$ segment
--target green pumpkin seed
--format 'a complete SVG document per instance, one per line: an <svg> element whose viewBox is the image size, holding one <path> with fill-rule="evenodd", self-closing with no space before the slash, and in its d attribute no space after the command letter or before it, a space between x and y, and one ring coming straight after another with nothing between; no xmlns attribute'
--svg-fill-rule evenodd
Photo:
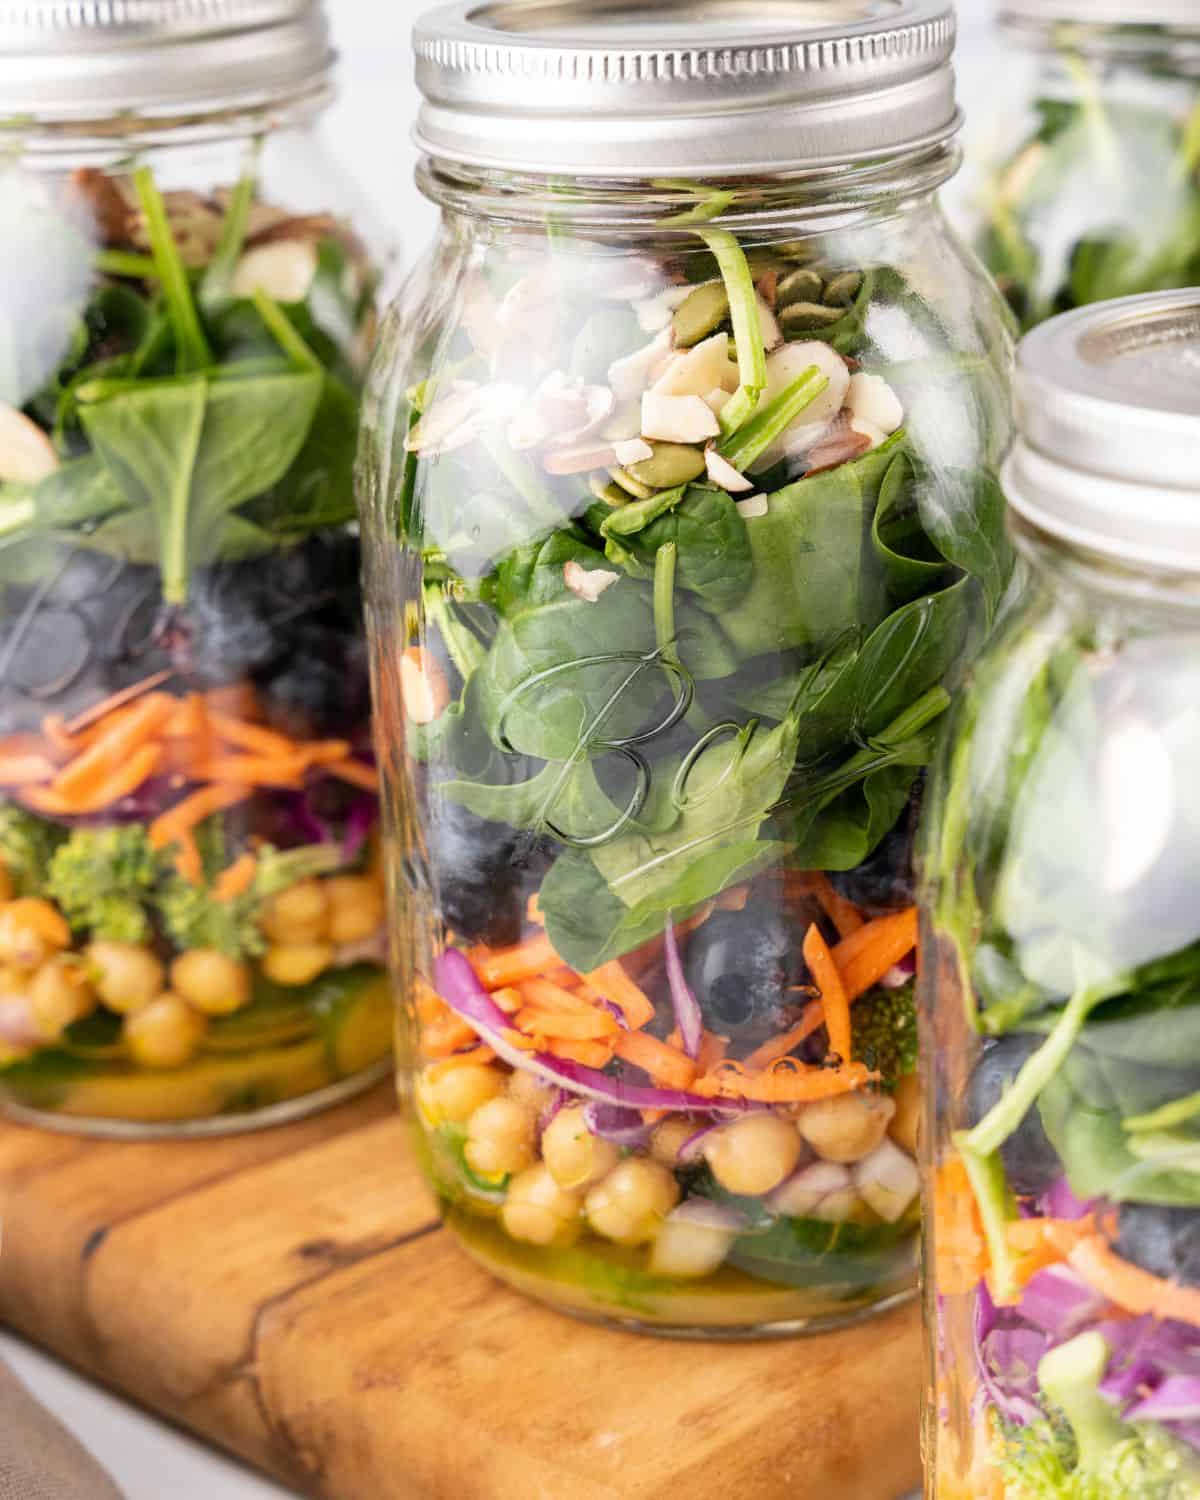
<svg viewBox="0 0 1200 1500"><path fill-rule="evenodd" d="M833 307L849 307L858 295L863 283L862 273L855 271L848 271L832 278L826 286L823 299L826 304Z"/></svg>
<svg viewBox="0 0 1200 1500"><path fill-rule="evenodd" d="M630 466L628 472L635 480L653 490L674 488L698 478L707 471L704 453L695 447L662 442L653 444L654 454L652 458L640 461Z"/></svg>
<svg viewBox="0 0 1200 1500"><path fill-rule="evenodd" d="M817 246L811 241L805 240L791 240L778 243L772 247L774 253L797 265L807 265L818 258Z"/></svg>
<svg viewBox="0 0 1200 1500"><path fill-rule="evenodd" d="M730 306L728 293L723 282L710 282L696 288L675 312L673 322L676 346L683 348L690 348L701 342L717 330L729 318Z"/></svg>
<svg viewBox="0 0 1200 1500"><path fill-rule="evenodd" d="M629 495L609 478L607 472L596 470L589 475L588 486L591 493L596 499L612 506L620 506L629 503Z"/></svg>
<svg viewBox="0 0 1200 1500"><path fill-rule="evenodd" d="M843 310L833 308L820 304L805 302L793 304L783 309L778 315L781 326L786 332L814 331L830 327L841 320L844 315Z"/></svg>
<svg viewBox="0 0 1200 1500"><path fill-rule="evenodd" d="M618 467L609 470L611 478L627 495L640 500L648 499L655 493L654 488L639 481L628 470Z"/></svg>
<svg viewBox="0 0 1200 1500"><path fill-rule="evenodd" d="M777 292L778 303L781 307L800 302L817 302L822 299L824 292L824 283L822 278L813 268L801 267L790 272L779 284Z"/></svg>

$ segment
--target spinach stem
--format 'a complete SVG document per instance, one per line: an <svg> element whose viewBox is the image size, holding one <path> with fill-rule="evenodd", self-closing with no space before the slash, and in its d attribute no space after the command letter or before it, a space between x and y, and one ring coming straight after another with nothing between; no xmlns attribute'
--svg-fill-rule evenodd
<svg viewBox="0 0 1200 1500"><path fill-rule="evenodd" d="M653 607L657 647L664 661L677 665L679 660L676 648L675 602L674 595L678 552L677 543L671 542L658 547L656 554L653 593Z"/></svg>
<svg viewBox="0 0 1200 1500"><path fill-rule="evenodd" d="M121 277L147 280L158 278L159 272L158 264L153 257L116 249L102 249L96 252L93 269L101 273Z"/></svg>
<svg viewBox="0 0 1200 1500"><path fill-rule="evenodd" d="M233 277L245 243L250 212L257 185L257 174L253 167L244 172L233 191L223 224L221 236L212 260L201 282L200 293L201 302L208 308L230 296ZM253 154L257 157L257 146Z"/></svg>
<svg viewBox="0 0 1200 1500"><path fill-rule="evenodd" d="M827 389L829 381L816 366L810 366L804 373L773 401L763 408L740 430L721 444L718 451L739 471L743 471L760 458L801 413Z"/></svg>
<svg viewBox="0 0 1200 1500"><path fill-rule="evenodd" d="M1020 1287L1016 1278L1014 1258L1007 1238L1007 1224L1015 1218L1015 1208L1002 1161L998 1153L981 1154L970 1148L967 1134L960 1132L954 1136L953 1141L961 1156L980 1214L991 1265L988 1288L998 1305L1011 1305L1020 1299Z"/></svg>
<svg viewBox="0 0 1200 1500"><path fill-rule="evenodd" d="M324 367L320 359L307 343L278 303L259 287L253 292L253 303L264 324L296 369L300 371L311 371L323 375Z"/></svg>
<svg viewBox="0 0 1200 1500"><path fill-rule="evenodd" d="M487 654L484 647L471 630L457 618L442 585L427 585L424 590L425 615L439 630L453 663L464 680L469 680L473 673L482 666Z"/></svg>
<svg viewBox="0 0 1200 1500"><path fill-rule="evenodd" d="M740 387L721 414L722 430L729 436L745 422L756 407L767 382L765 349L753 275L744 251L736 237L730 231L707 229L698 232L714 255L727 290L739 368Z"/></svg>
<svg viewBox="0 0 1200 1500"><path fill-rule="evenodd" d="M1126 1118L1123 1122L1124 1129L1130 1133L1154 1132L1168 1130L1189 1122L1200 1114L1200 1093L1195 1093L1184 1098L1172 1101L1153 1111L1137 1116Z"/></svg>
<svg viewBox="0 0 1200 1500"><path fill-rule="evenodd" d="M564 524L565 517L555 505L551 494L536 472L513 451L495 426L484 429L482 440L493 461L513 488L527 503L538 525L556 529Z"/></svg>
<svg viewBox="0 0 1200 1500"><path fill-rule="evenodd" d="M211 365L211 355L192 293L191 286L169 220L165 205L149 166L141 166L134 173L135 188L146 222L154 259L175 334L177 371L182 375L202 370Z"/></svg>

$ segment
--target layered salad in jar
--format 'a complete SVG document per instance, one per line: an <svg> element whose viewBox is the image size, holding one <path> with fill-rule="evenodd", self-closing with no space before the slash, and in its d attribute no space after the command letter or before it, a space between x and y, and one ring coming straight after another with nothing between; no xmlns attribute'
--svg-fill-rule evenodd
<svg viewBox="0 0 1200 1500"><path fill-rule="evenodd" d="M469 1251L506 1281L569 1310L675 1331L817 1328L909 1293L917 1222L915 943L910 847L926 763L972 632L1002 591L1008 562L986 453L1003 432L1002 379L984 351L962 352L912 279L834 236L769 243L706 226L675 232L637 256L567 236L513 237L468 273L453 323L427 346L427 379L410 390L396 448L404 463L397 526L421 573L396 636L384 619L377 671L382 736L402 725L410 803L400 820L409 911L427 903L435 932L417 926L408 975L414 1105L423 1156L450 1223ZM936 454L917 433L947 438Z"/></svg>
<svg viewBox="0 0 1200 1500"><path fill-rule="evenodd" d="M1065 625L1048 604L1010 633L964 704L961 734L944 767L927 850L937 962L929 965L931 1043L938 1049L927 1309L936 1337L937 1381L927 1412L932 1495L941 1500L1188 1500L1200 1495L1200 1205L1197 1149L1200 1094L1197 916L1197 637L1174 633L1125 636L1101 621Z"/></svg>
<svg viewBox="0 0 1200 1500"><path fill-rule="evenodd" d="M0 279L0 304L14 317L0 391L0 1096L12 1109L109 1128L245 1123L377 1067L390 1048L389 997L383 969L384 899L374 851L378 780L369 746L369 684L360 608L352 475L361 370L373 317L374 276L360 242L330 214L297 216L262 200L253 174L213 195L163 190L148 166L126 177L89 170L43 181L14 168L0 182L8 258Z"/></svg>

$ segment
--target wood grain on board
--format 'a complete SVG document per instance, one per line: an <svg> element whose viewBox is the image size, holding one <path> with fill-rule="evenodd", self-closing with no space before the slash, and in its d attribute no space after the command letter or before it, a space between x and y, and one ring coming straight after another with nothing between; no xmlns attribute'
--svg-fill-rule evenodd
<svg viewBox="0 0 1200 1500"><path fill-rule="evenodd" d="M542 1309L500 1286L459 1252L437 1220L386 1087L338 1110L284 1129L214 1141L134 1144L81 1140L0 1123L0 1320L89 1374L312 1496L328 1500L756 1500L893 1500L918 1482L917 1410L922 1365L916 1309L910 1307L840 1334L778 1343L675 1343L591 1327Z"/></svg>

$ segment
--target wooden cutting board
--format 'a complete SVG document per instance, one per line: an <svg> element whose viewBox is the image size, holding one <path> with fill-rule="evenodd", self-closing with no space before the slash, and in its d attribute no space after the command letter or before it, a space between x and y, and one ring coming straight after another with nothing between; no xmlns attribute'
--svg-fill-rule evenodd
<svg viewBox="0 0 1200 1500"><path fill-rule="evenodd" d="M539 1308L498 1285L460 1253L438 1222L385 1087L337 1111L281 1130L213 1142L136 1144L89 1141L0 1124L0 1319L86 1372L313 1496L334 1500L779 1500L893 1500L918 1482L917 1410L922 1368L917 1313L910 1307L841 1334L773 1344L675 1343L593 1328Z"/></svg>

